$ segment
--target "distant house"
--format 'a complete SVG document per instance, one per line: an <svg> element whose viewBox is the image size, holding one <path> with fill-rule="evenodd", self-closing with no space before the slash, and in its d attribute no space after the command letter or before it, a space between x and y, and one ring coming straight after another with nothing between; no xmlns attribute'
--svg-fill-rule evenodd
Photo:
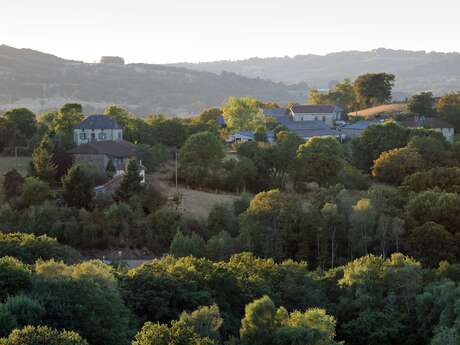
<svg viewBox="0 0 460 345"><path fill-rule="evenodd" d="M454 126L438 118L434 117L415 116L399 122L401 125L408 128L423 128L430 129L434 131L439 132L445 137L447 141L452 142L454 138L455 131Z"/></svg>
<svg viewBox="0 0 460 345"><path fill-rule="evenodd" d="M76 146L93 142L104 141L119 141L123 140L123 128L116 121L109 117L104 115L91 115L85 119L79 124L74 127L74 142Z"/></svg>
<svg viewBox="0 0 460 345"><path fill-rule="evenodd" d="M110 161L112 162L115 168L115 177L119 176L124 174L126 164L130 159L134 159L138 156L137 146L127 141L123 140L123 129L118 123L109 117L104 115L93 115L88 117L79 124L74 127L74 139L76 147L68 152L73 155L75 163L84 162L92 165L105 172ZM145 169L139 161L141 169L140 173L145 183Z"/></svg>
<svg viewBox="0 0 460 345"><path fill-rule="evenodd" d="M290 108L290 114L294 122L295 121L321 121L332 127L335 125L335 121L339 121L342 120L343 113L343 109L335 105L325 104L327 105L295 105Z"/></svg>
<svg viewBox="0 0 460 345"><path fill-rule="evenodd" d="M325 137L335 137L340 140L344 139L344 134L339 131L332 128L334 122L341 119L341 108L334 106L324 106L318 107L309 105L307 106L294 106L290 108L263 109L264 115L274 118L279 124L291 132L306 140L307 140L314 136ZM308 111L314 110L314 113L301 113L298 111L307 111L307 107L308 107ZM325 111L321 117L317 114L321 110ZM327 112L332 111L331 114Z"/></svg>
<svg viewBox="0 0 460 345"><path fill-rule="evenodd" d="M367 129L369 126L376 125L382 122L374 120L373 120L362 120L355 123L344 126L341 130L347 137L348 138L354 138L360 136L366 128Z"/></svg>

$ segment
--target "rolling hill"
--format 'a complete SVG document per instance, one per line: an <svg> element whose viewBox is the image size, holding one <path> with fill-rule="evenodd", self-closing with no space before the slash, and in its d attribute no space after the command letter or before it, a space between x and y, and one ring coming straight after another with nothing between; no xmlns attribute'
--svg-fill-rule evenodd
<svg viewBox="0 0 460 345"><path fill-rule="evenodd" d="M380 48L372 51L347 51L323 55L301 55L293 57L267 58L255 58L238 61L221 61L195 64L187 63L175 64L175 66L216 73L227 71L253 78L259 77L289 84L307 82L310 87L321 88L327 88L335 82L348 78L352 79L361 74L371 72L384 72L396 74L395 94L396 99L418 92L430 90L439 95L448 91L460 89L460 53L445 53L418 51L392 50Z"/></svg>
<svg viewBox="0 0 460 345"><path fill-rule="evenodd" d="M119 104L140 115L160 112L179 115L197 112L206 107L220 105L230 96L239 96L248 95L267 101L287 102L292 101L302 102L306 99L308 87L305 83L288 86L282 83L256 78L250 78L226 72L219 74L192 70L181 67L147 64L130 64L126 65L91 63L67 60L51 55L28 49L18 49L1 44L0 49L0 110L24 105L35 111L42 111L59 107L66 102L81 102L87 113L99 111L110 104Z"/></svg>

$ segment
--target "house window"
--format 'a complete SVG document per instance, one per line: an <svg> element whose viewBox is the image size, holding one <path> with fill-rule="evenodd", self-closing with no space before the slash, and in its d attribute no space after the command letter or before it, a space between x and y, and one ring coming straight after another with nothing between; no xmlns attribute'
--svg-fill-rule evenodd
<svg viewBox="0 0 460 345"><path fill-rule="evenodd" d="M91 140L93 140L94 141L96 137L94 132L92 133L91 134Z"/></svg>
<svg viewBox="0 0 460 345"><path fill-rule="evenodd" d="M319 117L318 119L318 116L315 116L314 119L316 121L318 121Z"/></svg>
<svg viewBox="0 0 460 345"><path fill-rule="evenodd" d="M121 140L122 138L122 133L120 130L118 133L118 139Z"/></svg>
<svg viewBox="0 0 460 345"><path fill-rule="evenodd" d="M322 116L322 121L325 122L326 120L326 116Z"/></svg>
<svg viewBox="0 0 460 345"><path fill-rule="evenodd" d="M85 132L81 132L80 135L80 140L85 140L86 138L86 133Z"/></svg>
<svg viewBox="0 0 460 345"><path fill-rule="evenodd" d="M104 132L100 132L98 135L98 139L101 140L105 140L106 138L106 134Z"/></svg>

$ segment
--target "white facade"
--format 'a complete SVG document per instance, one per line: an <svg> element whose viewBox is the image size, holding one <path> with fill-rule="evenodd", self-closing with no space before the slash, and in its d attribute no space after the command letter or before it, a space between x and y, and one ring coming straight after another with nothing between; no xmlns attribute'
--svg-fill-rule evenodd
<svg viewBox="0 0 460 345"><path fill-rule="evenodd" d="M295 113L291 111L292 119L295 121L322 121L331 127L335 126L335 121L337 121L341 119L341 112L323 113Z"/></svg>
<svg viewBox="0 0 460 345"><path fill-rule="evenodd" d="M74 129L74 142L77 146L88 143L98 141L119 141L123 140L123 133L122 129Z"/></svg>

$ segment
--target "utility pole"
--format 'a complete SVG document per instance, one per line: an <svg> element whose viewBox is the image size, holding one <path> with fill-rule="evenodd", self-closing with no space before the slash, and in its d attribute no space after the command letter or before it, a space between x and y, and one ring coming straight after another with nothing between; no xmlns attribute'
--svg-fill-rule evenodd
<svg viewBox="0 0 460 345"><path fill-rule="evenodd" d="M175 156L175 181L176 191L176 195L178 192L178 152L176 149Z"/></svg>

